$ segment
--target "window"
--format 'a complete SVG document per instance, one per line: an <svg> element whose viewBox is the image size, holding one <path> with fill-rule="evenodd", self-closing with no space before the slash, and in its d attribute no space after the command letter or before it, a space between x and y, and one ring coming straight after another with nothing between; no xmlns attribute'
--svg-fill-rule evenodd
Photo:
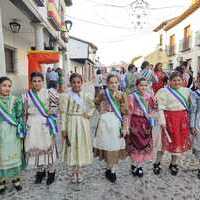
<svg viewBox="0 0 200 200"><path fill-rule="evenodd" d="M184 38L183 45L183 49L189 49L190 47L190 43L191 39L190 41L191 35L191 26L190 25L184 28Z"/></svg>
<svg viewBox="0 0 200 200"><path fill-rule="evenodd" d="M175 35L171 35L170 37L170 41L169 54L169 55L173 56L171 55L175 55L176 39Z"/></svg>
<svg viewBox="0 0 200 200"><path fill-rule="evenodd" d="M13 48L11 48L6 46L4 47L5 55L6 71L8 73L12 73L16 72L15 62L16 50Z"/></svg>
<svg viewBox="0 0 200 200"><path fill-rule="evenodd" d="M162 46L163 44L163 35L161 33L160 36L159 46Z"/></svg>

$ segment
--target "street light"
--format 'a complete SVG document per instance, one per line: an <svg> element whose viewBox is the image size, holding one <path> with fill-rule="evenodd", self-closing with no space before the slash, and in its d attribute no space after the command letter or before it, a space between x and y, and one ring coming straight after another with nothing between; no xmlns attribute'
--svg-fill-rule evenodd
<svg viewBox="0 0 200 200"><path fill-rule="evenodd" d="M9 23L10 28L13 34L14 33L19 33L20 29L21 29L21 25L17 22L17 19L13 19L13 21Z"/></svg>
<svg viewBox="0 0 200 200"><path fill-rule="evenodd" d="M141 30L146 23L147 17L148 12L147 14L147 12L149 5L146 1L147 0L137 0L133 1L129 6L130 6L130 15L132 19L132 23L134 26L134 28L138 29L140 28Z"/></svg>
<svg viewBox="0 0 200 200"><path fill-rule="evenodd" d="M68 33L71 29L72 27L72 21L71 20L66 20L65 23L65 25Z"/></svg>

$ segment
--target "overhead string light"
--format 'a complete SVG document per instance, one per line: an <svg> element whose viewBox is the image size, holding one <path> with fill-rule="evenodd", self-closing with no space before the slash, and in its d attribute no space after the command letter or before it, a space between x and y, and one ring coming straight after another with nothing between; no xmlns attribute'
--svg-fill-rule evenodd
<svg viewBox="0 0 200 200"><path fill-rule="evenodd" d="M138 30L142 29L146 26L148 18L148 13L149 15L148 8L149 10L149 5L146 1L142 0L136 0L132 2L129 5L130 17L131 25L132 25L134 29Z"/></svg>

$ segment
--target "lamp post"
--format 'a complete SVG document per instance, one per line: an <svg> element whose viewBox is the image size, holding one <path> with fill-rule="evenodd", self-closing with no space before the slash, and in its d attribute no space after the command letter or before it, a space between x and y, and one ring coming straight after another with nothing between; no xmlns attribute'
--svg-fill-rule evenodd
<svg viewBox="0 0 200 200"><path fill-rule="evenodd" d="M9 23L10 29L12 32L13 33L19 33L20 29L21 29L21 25L17 22L17 19L13 19L13 21Z"/></svg>
<svg viewBox="0 0 200 200"><path fill-rule="evenodd" d="M140 29L144 28L145 23L146 25L147 15L148 13L147 12L149 5L145 0L136 0L131 3L130 4L130 16L135 29Z"/></svg>
<svg viewBox="0 0 200 200"><path fill-rule="evenodd" d="M71 29L72 27L72 21L70 20L66 20L65 23L66 29L68 33Z"/></svg>

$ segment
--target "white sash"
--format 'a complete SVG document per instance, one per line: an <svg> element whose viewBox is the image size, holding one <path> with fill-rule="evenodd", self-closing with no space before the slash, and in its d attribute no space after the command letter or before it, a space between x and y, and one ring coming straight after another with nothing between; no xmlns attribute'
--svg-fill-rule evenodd
<svg viewBox="0 0 200 200"><path fill-rule="evenodd" d="M81 105L81 107L85 112L86 110L86 105L83 99L84 98L82 98L77 94L79 93L76 93L71 90L68 92L68 94L80 107Z"/></svg>

